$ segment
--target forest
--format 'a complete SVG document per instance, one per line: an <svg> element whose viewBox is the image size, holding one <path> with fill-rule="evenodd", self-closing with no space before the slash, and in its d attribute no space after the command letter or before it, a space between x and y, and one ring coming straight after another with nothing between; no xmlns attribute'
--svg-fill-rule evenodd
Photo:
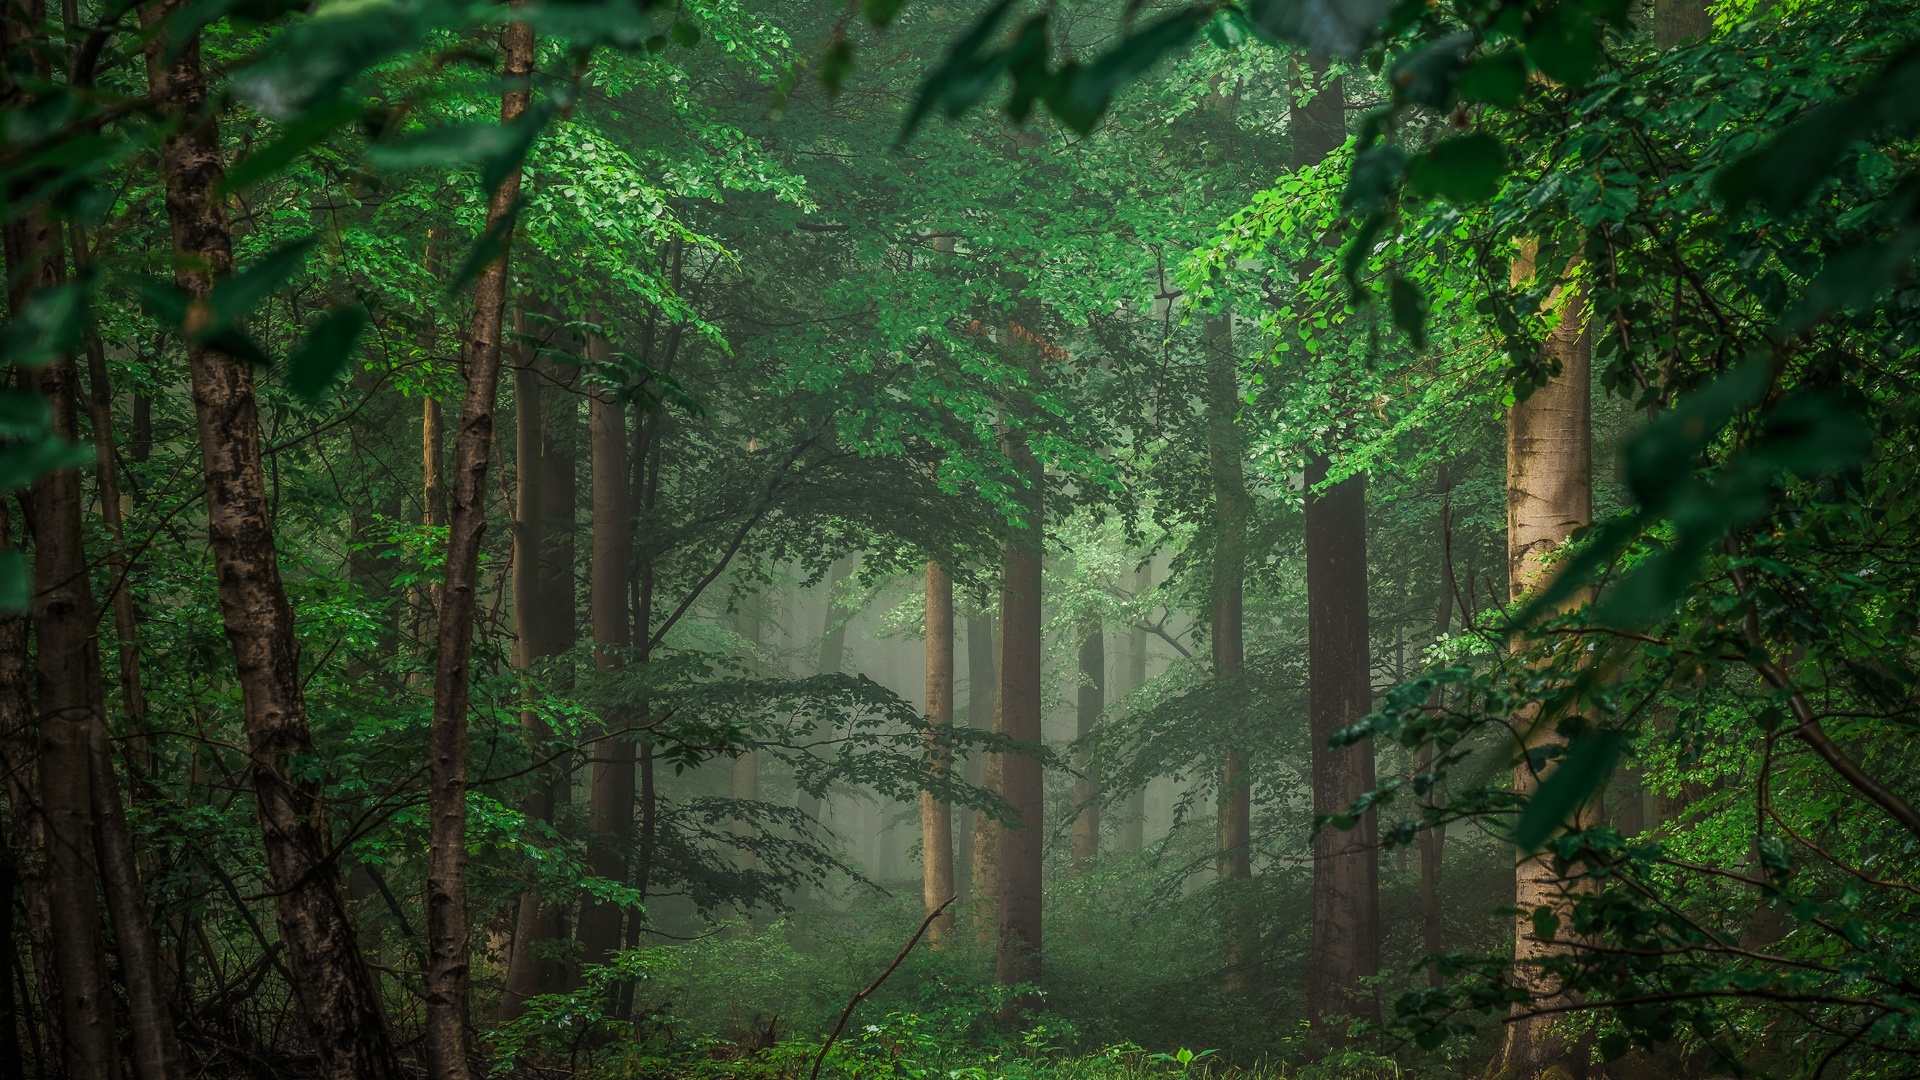
<svg viewBox="0 0 1920 1080"><path fill-rule="evenodd" d="M0 1080L1151 1080L1684 1080L1920 1076L1920 757L1920 576L1920 344L1920 2L1880 0L66 0L0 4L0 181L8 312L0 327Z"/></svg>

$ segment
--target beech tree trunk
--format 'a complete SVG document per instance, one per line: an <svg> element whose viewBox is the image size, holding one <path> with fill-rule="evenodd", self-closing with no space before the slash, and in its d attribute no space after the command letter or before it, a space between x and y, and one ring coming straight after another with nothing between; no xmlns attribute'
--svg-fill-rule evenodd
<svg viewBox="0 0 1920 1080"><path fill-rule="evenodd" d="M1127 854L1142 851L1145 841L1146 790L1144 786L1132 792L1128 797L1120 824L1118 841L1119 849ZM1127 667L1121 694L1130 693L1146 683L1147 631L1137 626L1129 630L1127 636ZM1131 573L1132 589L1135 595L1143 594L1151 585L1150 569L1137 566Z"/></svg>
<svg viewBox="0 0 1920 1080"><path fill-rule="evenodd" d="M43 475L32 484L34 672L37 692L38 778L41 811L46 821L47 879L54 955L60 978L64 1057L69 1077L80 1080L118 1075L113 1002L108 989L100 925L89 743L94 727L102 722L94 632L96 617L82 544L80 476L76 467ZM17 317L27 295L65 280L60 236L46 219L31 215L9 226L8 262L11 308ZM48 400L54 434L70 443L77 437L75 360L69 355L24 374L24 381Z"/></svg>
<svg viewBox="0 0 1920 1080"><path fill-rule="evenodd" d="M44 808L40 792L36 722L29 685L31 666L28 644L29 619L18 613L0 613L0 763L10 812L9 843L25 916L28 955L34 972L34 997L19 1004L38 1020L39 1044L64 1047L63 999L55 953ZM0 549L11 547L15 539L5 497L0 497Z"/></svg>
<svg viewBox="0 0 1920 1080"><path fill-rule="evenodd" d="M1591 346L1586 298L1575 290L1555 289L1548 299L1559 319L1542 347L1544 363L1559 373L1509 410L1507 437L1507 496L1510 599L1517 600L1534 591L1545 579L1544 561L1577 529L1591 523ZM1563 884L1546 856L1524 858L1516 867L1515 982L1543 1005L1561 1001L1553 984L1538 971L1540 961L1567 948L1564 942L1541 941L1532 931L1532 913L1543 905L1560 915L1565 926L1569 907L1562 894ZM1509 1022L1502 1054L1503 1068L1514 1080L1532 1080L1555 1066L1577 1077L1584 1074L1585 1053L1551 1031L1549 1017L1524 1017L1524 1005L1516 1005L1516 1018ZM1531 712L1522 716L1528 749L1565 742L1558 730L1542 730ZM1525 795L1536 789L1540 780L1523 758L1515 771L1515 792ZM1534 252L1529 247L1512 267L1516 285L1534 276ZM1594 820L1591 804L1580 816L1581 825Z"/></svg>
<svg viewBox="0 0 1920 1080"><path fill-rule="evenodd" d="M1375 783L1372 748L1364 744L1333 750L1326 745L1332 734L1370 712L1371 698L1367 597L1365 479L1355 475L1319 496L1308 496L1305 512L1309 637L1310 731L1315 814L1339 812ZM1361 979L1379 972L1379 916L1376 818L1368 813L1350 832L1326 828L1315 837L1311 940L1307 998L1309 1015L1317 1024L1330 1016L1377 1016L1377 1003L1357 997ZM1295 168L1317 164L1346 139L1344 91L1340 80L1328 78L1328 59L1317 55L1295 65L1296 77L1311 86L1312 96L1302 104L1298 93L1290 110ZM1309 491L1327 478L1329 462L1323 457L1310 462L1306 478ZM1321 1023L1322 1034L1340 1038L1345 1027Z"/></svg>
<svg viewBox="0 0 1920 1080"><path fill-rule="evenodd" d="M1241 438L1236 420L1240 402L1237 364L1229 316L1210 320L1205 335L1207 378L1207 433L1216 530L1212 569L1212 672L1216 679L1236 685L1244 662L1243 593L1247 507ZM1251 821L1249 768L1243 752L1230 743L1222 771L1217 808L1217 872L1229 891L1226 934L1228 945L1226 981L1229 993L1241 994L1248 990L1255 948L1252 915L1236 902L1245 891L1244 880L1251 877L1250 829ZM1236 726L1244 720L1236 716L1227 718Z"/></svg>
<svg viewBox="0 0 1920 1080"><path fill-rule="evenodd" d="M466 799L470 659L479 592L479 557L489 496L486 485L494 432L509 282L512 231L509 217L518 199L521 175L516 168L488 195L487 230L504 229L499 255L478 275L467 339L466 387L456 439L443 592L440 604L429 771L429 864L427 882L428 959L425 1038L429 1073L438 1080L465 1080L469 1076L467 995L471 953L466 888ZM526 81L534 66L534 37L531 25L515 20L503 32L503 76L509 87L502 93L500 122L504 125L519 119L531 104Z"/></svg>
<svg viewBox="0 0 1920 1080"><path fill-rule="evenodd" d="M628 594L631 552L626 416L623 407L608 394L597 394L589 400L589 445L592 492L592 550L589 590L596 668L609 671L623 666L632 644ZM635 814L635 745L631 735L619 731L629 720L624 711L610 710L601 718L608 733L593 742L590 782L588 862L596 875L626 883ZM618 905L590 900L584 902L578 927L584 963L604 963L621 944L623 911ZM604 340L596 336L589 341L591 359L604 362L609 354Z"/></svg>
<svg viewBox="0 0 1920 1080"><path fill-rule="evenodd" d="M1090 871L1099 854L1101 782L1091 752L1083 749L1076 756L1075 804L1078 810L1071 830L1071 855L1073 871L1077 874ZM1095 730L1105 706L1106 690L1105 665L1105 642L1102 628L1096 622L1088 628L1079 648L1076 711L1076 738L1085 739Z"/></svg>
<svg viewBox="0 0 1920 1080"><path fill-rule="evenodd" d="M1041 762L1023 753L990 754L984 783L1010 805L1021 823L1010 828L982 815L976 841L978 888L993 896L995 916L995 972L1001 986L1038 982L1041 971L1041 877L1044 805ZM1040 744L1042 733L1042 637L1043 467L1021 437L1015 433L1006 439L1006 450L1027 490L1020 494L1025 512L1021 530L1003 545L1004 581L1001 597L998 702L995 731L1021 743Z"/></svg>
<svg viewBox="0 0 1920 1080"><path fill-rule="evenodd" d="M1442 904L1440 889L1446 833L1443 827L1423 829L1419 837L1420 864L1419 868L1423 942L1423 951L1430 956L1442 950ZM1456 585L1450 556L1452 529L1450 506L1451 485L1444 464L1440 471L1439 485L1442 498L1440 525L1442 557L1441 591L1436 618L1436 637L1444 637L1449 633L1451 615L1456 601ZM1422 747L1418 763L1419 773L1429 772L1432 766L1433 748L1430 744ZM1437 965L1429 964L1428 971L1430 985L1439 986L1445 981ZM1428 708L1437 709L1442 704L1441 689L1436 686L1428 701Z"/></svg>
<svg viewBox="0 0 1920 1080"><path fill-rule="evenodd" d="M926 564L925 603L926 681L926 712L930 726L927 767L931 776L944 781L951 770L952 750L938 743L939 729L951 729L954 717L954 646L953 587L951 578L937 562ZM952 806L923 790L920 801L923 859L923 901L929 915L955 896ZM941 913L928 930L930 943L939 944L950 935L954 919L950 909Z"/></svg>
<svg viewBox="0 0 1920 1080"><path fill-rule="evenodd" d="M760 661L764 626L765 595L757 592L744 598L737 620L737 626L748 647L746 665L749 671L757 675L763 673ZM759 775L757 754L749 751L735 757L730 764L730 795L737 803L757 802L759 796ZM753 870L757 865L757 857L753 847L756 834L754 823L749 817L742 815L734 820L734 830L737 837L736 864L743 870ZM754 920L750 906L745 913L749 924Z"/></svg>
<svg viewBox="0 0 1920 1080"><path fill-rule="evenodd" d="M968 693L967 706L967 725L976 730L991 731L995 724L997 689L995 630L995 617L990 610L968 616L967 630ZM958 888L963 902L971 904L978 883L976 845L979 814L970 808L962 808L957 831L956 871L959 876ZM971 752L963 762L962 769L967 782L977 786L984 782L985 756Z"/></svg>
<svg viewBox="0 0 1920 1080"><path fill-rule="evenodd" d="M521 356L513 374L516 419L515 442L516 471L512 579L516 641L514 663L524 671L558 651L550 633L554 620L548 612L554 601L543 588L549 575L548 507L543 489L552 481L540 380L530 357ZM524 1014L526 1001L543 989L541 946L558 934L558 909L531 889L518 898L513 942L498 1017L505 1024ZM556 777L544 769L529 784L522 809L529 821L552 821ZM529 708L521 712L521 726L536 755L546 753L549 732L535 711Z"/></svg>

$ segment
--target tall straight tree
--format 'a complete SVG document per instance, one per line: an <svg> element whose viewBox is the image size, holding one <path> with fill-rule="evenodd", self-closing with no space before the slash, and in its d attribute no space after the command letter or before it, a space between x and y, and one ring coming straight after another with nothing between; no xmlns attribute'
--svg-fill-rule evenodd
<svg viewBox="0 0 1920 1080"><path fill-rule="evenodd" d="M1371 698L1366 546L1365 477L1358 473L1316 494L1329 475L1330 459L1320 455L1308 464L1305 516L1313 802L1316 815L1338 812L1375 785L1372 747L1365 743L1334 750L1327 744L1334 733L1370 712ZM1351 830L1322 829L1313 839L1312 933L1306 1002L1311 1019L1344 1015L1374 1016L1378 1006L1357 996L1363 979L1378 972L1380 927L1376 819L1369 813ZM1344 142L1347 133L1342 80L1329 78L1326 58L1315 56L1294 68L1303 83L1290 110L1295 168L1316 164Z"/></svg>
<svg viewBox="0 0 1920 1080"><path fill-rule="evenodd" d="M1568 540L1574 531L1591 523L1591 345L1587 299L1577 289L1555 288L1547 303L1557 318L1539 357L1550 379L1510 408L1507 427L1508 582L1510 600L1519 600L1543 583L1545 559ZM1553 981L1539 971L1540 961L1566 948L1565 943L1541 939L1534 931L1532 913L1544 906L1569 922L1562 882L1548 856L1538 855L1522 859L1516 867L1515 898L1514 981L1542 1001L1554 1001ZM1518 1080L1531 1080L1556 1067L1578 1075L1585 1055L1549 1030L1551 1016L1518 1016L1509 1022L1502 1054L1502 1071ZM1535 713L1522 716L1528 750L1566 742L1562 734L1537 723ZM1524 757L1515 770L1515 792L1524 795L1536 790L1541 778ZM1515 285L1527 283L1535 274L1535 251L1530 244L1512 266ZM1582 825L1593 820L1592 805L1580 814Z"/></svg>
<svg viewBox="0 0 1920 1080"><path fill-rule="evenodd" d="M29 517L34 551L31 619L34 648L39 811L45 822L47 885L54 957L59 977L64 1065L74 1079L112 1076L117 1072L113 1009L104 962L96 868L95 809L89 771L90 738L102 718L94 634L97 619L82 545L81 490L78 468L70 467L45 474L31 484ZM64 254L59 233L50 220L36 212L8 224L6 238L10 314L20 319L29 294L64 283ZM25 373L25 382L46 399L54 434L71 443L77 437L76 364L69 354ZM9 12L8 29L15 33L36 33L45 8L35 17Z"/></svg>
<svg viewBox="0 0 1920 1080"><path fill-rule="evenodd" d="M514 665L528 672L540 661L564 651L560 626L571 623L572 583L555 581L555 547L550 535L551 490L567 486L558 472L572 472L572 459L560 461L545 421L547 409L541 390L541 376L532 357L519 354L513 376L516 421L515 440L516 469L512 575L515 635ZM523 1014L527 1000L542 990L542 944L558 936L560 909L531 889L518 898L512 949L499 1010L500 1019L507 1022ZM522 809L529 821L553 821L559 778L544 769L530 782ZM529 707L521 712L521 726L537 755L544 749L548 733L538 713Z"/></svg>
<svg viewBox="0 0 1920 1080"><path fill-rule="evenodd" d="M1101 783L1092 752L1084 749L1076 757L1077 772L1074 795L1077 812L1071 831L1071 857L1074 873L1083 873L1091 869L1099 854ZM1106 653L1103 627L1094 621L1085 630L1078 652L1078 682L1076 706L1076 738L1085 741L1097 727L1106 699Z"/></svg>
<svg viewBox="0 0 1920 1080"><path fill-rule="evenodd" d="M967 616L967 725L975 730L990 731L995 725L997 689L995 617L991 610L982 610ZM970 808L963 808L958 830L956 862L961 897L970 904L977 890L978 880L977 863L978 813ZM968 754L962 767L967 782L976 785L984 783L985 760L979 753Z"/></svg>
<svg viewBox="0 0 1920 1080"><path fill-rule="evenodd" d="M291 769L290 762L311 755L312 743L294 622L278 563L271 521L253 366L190 338L187 357L204 473L208 526L225 632L234 651L249 749L249 767L285 962L325 1080L397 1080L402 1076L375 987L361 956L342 892L320 779ZM154 33L145 47L151 95L174 121L160 155L172 241L175 285L199 303L233 267L232 238L226 208L224 163L197 37ZM140 7L141 24L147 30L188 5L186 0L162 0Z"/></svg>
<svg viewBox="0 0 1920 1080"><path fill-rule="evenodd" d="M1206 417L1209 466L1213 492L1215 536L1211 570L1211 655L1214 679L1235 684L1244 664L1243 587L1248 506L1243 467L1243 447L1237 419L1240 404L1239 375L1230 315L1210 319L1203 337L1206 369ZM1229 745L1221 776L1217 810L1217 873L1230 891L1227 928L1228 950L1226 981L1229 992L1244 993L1249 985L1254 946L1250 936L1253 919L1233 902L1245 892L1243 882L1251 877L1251 817L1249 768L1243 749Z"/></svg>
<svg viewBox="0 0 1920 1080"><path fill-rule="evenodd" d="M954 716L954 646L953 585L951 577L936 561L926 563L925 600L926 712L930 726L926 767L932 776L943 781L951 768L952 750L941 742L942 729L951 730ZM920 795L923 866L923 897L926 912L931 915L954 896L954 849L951 805L926 789ZM949 937L953 924L953 914L943 911L929 928L930 940L937 943Z"/></svg>
<svg viewBox="0 0 1920 1080"><path fill-rule="evenodd" d="M1424 953L1434 955L1441 951L1442 900L1440 890L1446 834L1443 826L1424 830L1420 834L1420 894ZM1439 470L1438 486L1441 497L1440 526L1441 550L1441 594L1437 604L1435 636L1442 639L1448 634L1457 593L1451 553L1452 548L1451 481L1444 463ZM1423 747L1418 762L1418 773L1427 773L1432 767L1433 752L1431 745ZM1430 985L1439 986L1445 981L1439 965L1433 963L1428 970ZM1436 686L1429 698L1428 707L1437 710L1442 703L1441 688Z"/></svg>
<svg viewBox="0 0 1920 1080"><path fill-rule="evenodd" d="M1143 850L1145 839L1146 789L1143 785L1128 795L1120 822L1118 845L1121 852L1132 853ZM1146 682L1147 644L1147 629L1136 623L1126 634L1125 673L1116 697L1121 697L1143 686ZM1130 573L1130 592L1137 597L1145 593L1151 585L1151 570L1143 564L1135 567Z"/></svg>
<svg viewBox="0 0 1920 1080"><path fill-rule="evenodd" d="M1041 764L1037 758L1021 753L995 753L988 757L983 784L1006 801L1019 821L1010 827L986 815L979 816L976 838L976 890L993 898L995 971L1001 986L1037 982L1041 971L1041 878L1044 805ZM1003 545L998 697L994 731L1016 741L1036 745L1041 741L1043 632L1042 585L1044 470L1022 432L1010 427L1002 443L1020 483L1021 521Z"/></svg>
<svg viewBox="0 0 1920 1080"><path fill-rule="evenodd" d="M625 408L610 389L600 389L588 401L592 513L592 540L589 597L595 668L606 671L622 668L632 645L632 622L629 603L632 533L628 495L631 489ZM609 711L602 717L603 733L592 744L589 801L589 863L597 876L625 882L635 814L636 745L630 735L620 730L628 718L621 712ZM621 944L624 910L617 904L589 900L581 911L579 932L584 962L603 963ZM589 340L589 357L597 366L608 363L612 355L605 339L596 333Z"/></svg>
<svg viewBox="0 0 1920 1080"><path fill-rule="evenodd" d="M522 174L515 167L488 196L486 234L498 237L498 252L477 277L467 339L467 382L455 445L447 551L439 622L429 769L429 863L427 884L428 958L425 1037L429 1074L439 1080L464 1080L469 1076L467 996L471 954L466 891L466 819L467 753L472 644L479 592L479 558L488 500L486 483L494 434L510 272L511 239ZM504 127L523 117L530 104L530 78L534 65L534 36L530 24L512 20L502 35L504 89L499 120Z"/></svg>

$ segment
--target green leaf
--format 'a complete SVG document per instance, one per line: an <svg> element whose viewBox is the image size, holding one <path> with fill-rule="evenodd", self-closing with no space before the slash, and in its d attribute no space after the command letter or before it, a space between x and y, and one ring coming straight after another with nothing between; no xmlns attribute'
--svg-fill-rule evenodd
<svg viewBox="0 0 1920 1080"><path fill-rule="evenodd" d="M1373 39L1391 6L1390 0L1249 0L1245 9L1253 26L1273 37L1305 45L1311 50L1350 59L1358 56Z"/></svg>
<svg viewBox="0 0 1920 1080"><path fill-rule="evenodd" d="M31 438L47 431L52 419L51 406L41 394L9 388L0 390L0 434L10 438Z"/></svg>
<svg viewBox="0 0 1920 1080"><path fill-rule="evenodd" d="M222 189L223 193L230 194L241 192L279 173L310 148L324 140L338 128L365 115L366 111L358 102L336 101L322 105L300 114L283 127L278 137L240 160L226 172Z"/></svg>
<svg viewBox="0 0 1920 1080"><path fill-rule="evenodd" d="M1626 738L1617 732L1600 731L1583 734L1573 739L1529 798L1513 833L1512 842L1524 852L1534 853L1577 814L1583 805L1608 782L1626 746Z"/></svg>
<svg viewBox="0 0 1920 1080"><path fill-rule="evenodd" d="M985 11L968 32L955 41L941 65L923 83L903 122L900 143L906 142L931 111L938 106L952 116L963 112L983 96L991 82L1004 69L1004 56L982 51L1013 6L1014 0L999 0Z"/></svg>
<svg viewBox="0 0 1920 1080"><path fill-rule="evenodd" d="M1184 47L1207 22L1206 13L1197 7L1175 11L1126 36L1122 41L1085 68L1064 69L1046 94L1050 111L1082 135L1092 130L1120 88L1140 77L1164 56Z"/></svg>
<svg viewBox="0 0 1920 1080"><path fill-rule="evenodd" d="M669 36L673 42L684 48L693 48L697 46L701 38L700 30L690 22L678 21L671 25L668 31Z"/></svg>
<svg viewBox="0 0 1920 1080"><path fill-rule="evenodd" d="M1456 85L1457 93L1466 100L1490 104L1503 109L1510 109L1518 104L1524 89L1527 70L1525 56L1518 49L1509 49L1479 57L1464 72Z"/></svg>
<svg viewBox="0 0 1920 1080"><path fill-rule="evenodd" d="M1858 466L1868 455L1872 442L1872 428L1858 403L1839 390L1799 391L1764 413L1762 431L1751 450L1758 459L1808 480Z"/></svg>
<svg viewBox="0 0 1920 1080"><path fill-rule="evenodd" d="M451 168L474 164L480 166L482 189L490 195L523 161L529 149L555 111L550 101L542 101L510 123L481 123L447 126L411 134L371 147L368 158L379 167L396 170L423 168Z"/></svg>
<svg viewBox="0 0 1920 1080"><path fill-rule="evenodd" d="M1586 11L1569 0L1536 11L1527 31L1525 48L1534 65L1550 78L1567 86L1578 88L1589 82L1597 70L1601 56L1600 43L1601 27Z"/></svg>
<svg viewBox="0 0 1920 1080"><path fill-rule="evenodd" d="M87 463L93 456L92 448L76 445L56 436L49 435L36 440L11 444L0 449L0 489L9 490L25 486L46 473Z"/></svg>
<svg viewBox="0 0 1920 1080"><path fill-rule="evenodd" d="M820 66L820 79L830 96L837 96L847 79L854 70L853 46L847 38L839 37L834 40L823 55Z"/></svg>
<svg viewBox="0 0 1920 1080"><path fill-rule="evenodd" d="M1414 159L1408 173L1409 182L1416 190L1462 204L1473 204L1489 201L1497 194L1508 163L1505 146L1492 135L1476 132L1442 140Z"/></svg>
<svg viewBox="0 0 1920 1080"><path fill-rule="evenodd" d="M30 565L27 559L18 549L8 549L0 552L0 612L17 613L26 611L30 605L32 597Z"/></svg>
<svg viewBox="0 0 1920 1080"><path fill-rule="evenodd" d="M1396 274L1391 281L1389 293L1389 306L1396 327L1407 334L1416 350L1423 350L1427 345L1426 322L1430 309L1430 302L1419 285Z"/></svg>
<svg viewBox="0 0 1920 1080"><path fill-rule="evenodd" d="M1405 150L1393 143L1384 143L1361 152L1355 159L1342 195L1342 205L1344 209L1364 214L1374 213L1384 206L1394 187L1405 173L1408 159Z"/></svg>
<svg viewBox="0 0 1920 1080"><path fill-rule="evenodd" d="M1535 936L1544 941L1554 941L1561 922L1559 917L1550 907L1542 905L1533 911L1530 918L1531 925Z"/></svg>
<svg viewBox="0 0 1920 1080"><path fill-rule="evenodd" d="M903 0L862 0L862 14L872 26L884 28L890 24L902 8Z"/></svg>
<svg viewBox="0 0 1920 1080"><path fill-rule="evenodd" d="M483 270L507 254L522 203L517 199L504 215L485 230L447 286L446 292L449 296L460 297Z"/></svg>
<svg viewBox="0 0 1920 1080"><path fill-rule="evenodd" d="M85 337L86 311L90 282L74 282L68 284L35 289L27 298L19 313L0 329L0 355L7 363L22 367L38 367L79 349Z"/></svg>
<svg viewBox="0 0 1920 1080"><path fill-rule="evenodd" d="M318 234L310 234L274 249L244 269L228 276L216 284L206 301L210 321L195 327L195 336L202 341L207 341L243 318L255 307L283 285L298 271L319 239Z"/></svg>
<svg viewBox="0 0 1920 1080"><path fill-rule="evenodd" d="M1633 497L1641 506L1654 513L1663 514L1694 473L1703 450L1737 414L1758 402L1772 381L1769 363L1763 358L1750 361L1681 400L1676 407L1627 441L1622 453L1624 478Z"/></svg>
<svg viewBox="0 0 1920 1080"><path fill-rule="evenodd" d="M349 367L358 339L368 323L368 313L359 303L349 303L331 311L311 330L289 360L286 381L287 388L298 397L309 402L317 401L329 391Z"/></svg>
<svg viewBox="0 0 1920 1080"><path fill-rule="evenodd" d="M1461 76L1463 57L1473 43L1472 35L1462 31L1410 52L1397 59L1389 73L1389 81L1395 95L1403 101L1442 111L1451 103L1456 85Z"/></svg>

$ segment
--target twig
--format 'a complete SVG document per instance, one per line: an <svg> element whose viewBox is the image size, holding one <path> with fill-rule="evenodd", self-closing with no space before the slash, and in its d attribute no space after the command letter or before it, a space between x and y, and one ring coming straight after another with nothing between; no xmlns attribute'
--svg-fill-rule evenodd
<svg viewBox="0 0 1920 1080"><path fill-rule="evenodd" d="M957 899L957 895L950 897L927 915L920 926L888 967L868 986L854 995L839 1018L832 1032L823 1044L809 1075L809 1080L817 1080L825 1058L841 1033L855 1008L882 985L887 978L899 967L935 919Z"/></svg>

